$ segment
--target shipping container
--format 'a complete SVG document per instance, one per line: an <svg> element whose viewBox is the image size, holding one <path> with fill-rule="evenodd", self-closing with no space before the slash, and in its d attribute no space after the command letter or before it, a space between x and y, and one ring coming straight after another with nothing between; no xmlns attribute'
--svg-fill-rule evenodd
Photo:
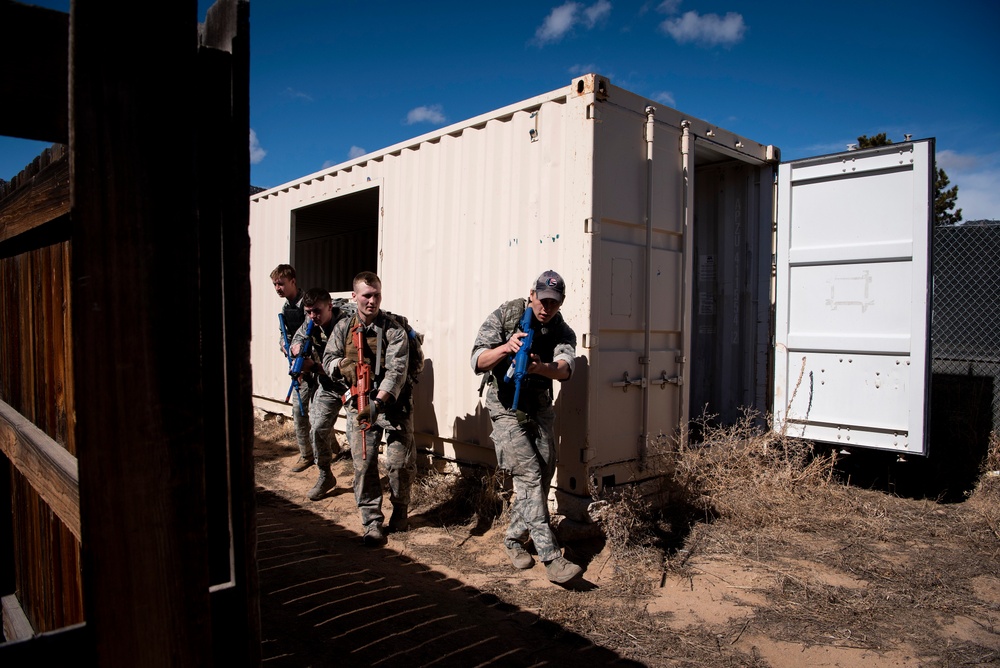
<svg viewBox="0 0 1000 668"><path fill-rule="evenodd" d="M572 80L570 85L372 153L252 196L250 211L253 328L252 351L254 404L265 410L287 412L288 367L278 348L278 300L268 275L279 262L296 266L300 287L325 287L336 297L350 295L352 277L361 270L375 270L383 280L384 309L406 315L424 338L427 366L415 391L415 428L418 447L442 458L495 464L489 422L469 360L476 331L489 313L507 299L526 296L541 271L556 269L568 283L563 315L579 336L575 376L556 390L558 466L554 487L566 498L586 501L603 487L648 479L647 446L659 438L674 438L703 413L726 425L738 421L746 408L775 418L774 429L835 444L923 453L927 355L928 247L933 139L780 164L780 151L614 86L603 76L590 74Z"/></svg>

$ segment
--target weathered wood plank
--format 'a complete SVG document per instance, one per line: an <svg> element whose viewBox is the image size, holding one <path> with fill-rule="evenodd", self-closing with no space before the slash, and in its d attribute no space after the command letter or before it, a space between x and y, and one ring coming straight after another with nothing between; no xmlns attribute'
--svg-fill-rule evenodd
<svg viewBox="0 0 1000 668"><path fill-rule="evenodd" d="M106 29L134 9L134 3L111 0L98 3L73 3L72 39L73 231L73 355L82 519L86 532L83 551L85 618L93 633L100 666L211 666L212 632L206 547L204 402L197 302L200 292L219 288L200 283L196 191L183 187L164 198L164 183L197 183L197 122L201 104L196 95L197 20L193 3L158 4L155 19L140 30L117 31L111 44ZM169 145L171 150L150 160L149 146Z"/></svg>
<svg viewBox="0 0 1000 668"><path fill-rule="evenodd" d="M256 580L250 388L247 218L248 2L221 0L210 10L202 44L217 51L196 65L194 6L168 6L146 28L107 39L106 27L131 8L128 2L74 3L72 54L68 54L65 14L49 32L20 40L9 31L23 29L36 9L0 0L0 54L7 62L23 62L26 53L46 49L26 86L15 76L0 81L0 100L29 109L55 90L62 100L44 102L37 118L27 118L21 108L0 112L0 134L65 142L71 125L75 141L63 192L38 159L0 194L0 261L4 286L12 287L3 314L14 335L3 337L4 398L19 406L11 419L28 423L22 432L0 415L0 444L19 473L11 496L23 521L17 535L37 564L17 586L32 593L22 612L55 628L72 601L72 582L82 561L87 624L0 645L0 665L61 656L86 665L211 665L234 660L241 665L259 665L259 621ZM34 487L41 452L27 432L36 426L79 448L78 522L73 534L50 517L49 502ZM206 535L220 547L234 550L229 582L210 589ZM147 147L166 140L173 149L166 160L149 161ZM161 184L180 179L190 188L164 201ZM198 342L229 332L207 360ZM231 512L213 510L214 532L206 532L206 505L226 506ZM206 473L216 476L212 500L205 496ZM203 229L197 206L204 205L212 219ZM203 149L222 151L199 166ZM198 307L203 293L226 294ZM218 138L202 144L194 137L218 132ZM212 471L205 466L205 454L215 447ZM69 67L73 70L73 95L66 95ZM75 549L82 560L55 558ZM201 233L215 234L213 242L202 247ZM225 538L227 514L234 524L229 541ZM48 135L61 117L65 132ZM35 130L17 125L37 121Z"/></svg>
<svg viewBox="0 0 1000 668"><path fill-rule="evenodd" d="M77 539L81 540L79 480L77 460L70 453L3 401L0 401L0 449Z"/></svg>
<svg viewBox="0 0 1000 668"><path fill-rule="evenodd" d="M213 584L231 581L240 587L234 590L213 590L213 626L216 663L231 661L244 665L259 665L260 644L249 639L259 637L259 629L246 626L260 617L255 598L257 573L254 568L255 520L252 478L247 485L247 472L252 470L252 405L247 381L249 377L247 338L228 335L250 325L245 320L249 313L249 242L247 224L248 198L235 196L247 181L236 156L235 129L230 109L232 102L229 86L218 85L231 77L232 57L216 51L200 54L201 98L213 114L206 113L200 129L199 174L211 175L213 183L202 182L199 207L203 258L222 258L222 262L207 262L201 267L204 282L223 288L203 297L200 307L203 330L220 334L203 337L203 355L217 364L205 365L206 427L206 485Z"/></svg>
<svg viewBox="0 0 1000 668"><path fill-rule="evenodd" d="M199 53L200 98L205 102L199 124L199 206L202 240L210 236L214 242L203 246L202 258L221 257L221 266L202 260L202 275L207 284L221 286L221 290L202 306L202 330L226 332L216 351L222 364L211 371L218 376L212 381L224 393L224 400L206 422L206 428L218 433L228 452L233 586L214 588L212 602L214 655L216 665L232 662L243 665L260 665L260 618L255 550L257 540L253 469L253 433L251 372L249 362L249 338L235 333L250 330L249 279L249 199L241 193L249 188L249 151L245 139L249 126L249 2L234 0L219 0L213 5L201 30L202 48ZM215 534L224 534L218 520L222 513L216 513ZM206 399L210 381L206 372ZM219 473L221 462L217 459L215 473Z"/></svg>
<svg viewBox="0 0 1000 668"><path fill-rule="evenodd" d="M3 618L3 629L4 635L7 641L23 640L34 636L34 630L22 609L17 599L13 594L0 598L0 604L2 604Z"/></svg>
<svg viewBox="0 0 1000 668"><path fill-rule="evenodd" d="M70 212L70 179L68 154L61 159L43 168L29 179L21 178L20 187L8 196L0 201L0 243L35 229Z"/></svg>

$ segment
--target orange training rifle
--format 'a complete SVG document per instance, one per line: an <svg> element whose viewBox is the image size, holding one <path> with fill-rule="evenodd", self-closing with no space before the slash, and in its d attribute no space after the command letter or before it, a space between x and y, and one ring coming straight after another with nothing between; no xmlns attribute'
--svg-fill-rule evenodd
<svg viewBox="0 0 1000 668"><path fill-rule="evenodd" d="M360 322L352 330L353 341L358 353L356 372L356 385L357 409L359 414L368 406L372 386L371 367L366 361L364 355L364 330ZM366 433L372 426L369 421L359 422L361 430L363 459L366 459Z"/></svg>

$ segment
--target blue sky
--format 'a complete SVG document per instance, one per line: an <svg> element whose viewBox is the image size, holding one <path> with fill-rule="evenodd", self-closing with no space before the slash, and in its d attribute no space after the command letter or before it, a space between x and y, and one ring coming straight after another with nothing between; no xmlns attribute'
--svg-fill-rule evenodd
<svg viewBox="0 0 1000 668"><path fill-rule="evenodd" d="M778 146L787 160L844 150L859 135L886 132L891 139L936 137L937 162L957 186L964 219L1000 218L1000 37L1000 2L959 0L946 3L925 1L757 2L690 0L471 3L466 1L414 2L335 0L251 0L251 184L269 188L450 124L565 86L577 75L592 71L609 77L613 84L757 141ZM0 178L11 178L46 145L0 138ZM68 0L36 3L67 10Z"/></svg>

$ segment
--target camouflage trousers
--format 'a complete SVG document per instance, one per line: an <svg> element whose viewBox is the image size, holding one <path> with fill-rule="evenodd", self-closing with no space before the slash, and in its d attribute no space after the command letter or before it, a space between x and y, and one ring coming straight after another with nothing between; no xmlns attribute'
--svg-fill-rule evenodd
<svg viewBox="0 0 1000 668"><path fill-rule="evenodd" d="M309 436L311 443L311 455L315 462L320 468L329 467L332 462L333 455L340 452L340 447L335 438L333 431L334 425L343 405L342 397L318 386L311 390L311 398L308 408Z"/></svg>
<svg viewBox="0 0 1000 668"><path fill-rule="evenodd" d="M300 382L298 391L293 390L291 397L293 421L296 435L296 441L302 460L315 460L310 432L309 410L310 402L314 393L312 388L305 382Z"/></svg>
<svg viewBox="0 0 1000 668"><path fill-rule="evenodd" d="M546 562L561 556L561 551L550 523L548 496L556 464L555 442L553 428L555 413L551 407L541 408L532 421L522 424L511 411L496 411L492 413L492 438L496 451L499 468L509 471L513 479L514 495L511 511L511 520L505 536L505 545L509 547L524 543L530 537L540 560Z"/></svg>
<svg viewBox="0 0 1000 668"><path fill-rule="evenodd" d="M392 411L379 415L375 423L364 435L364 445L362 441L362 434L357 422L357 410L349 404L347 408L347 429L354 469L354 493L362 524L366 529L373 526L381 527L385 518L382 508L383 498L378 465L379 443L385 438L384 461L389 483L390 501L393 505L409 506L411 487L416 474L416 450L412 432L412 415L408 412Z"/></svg>

